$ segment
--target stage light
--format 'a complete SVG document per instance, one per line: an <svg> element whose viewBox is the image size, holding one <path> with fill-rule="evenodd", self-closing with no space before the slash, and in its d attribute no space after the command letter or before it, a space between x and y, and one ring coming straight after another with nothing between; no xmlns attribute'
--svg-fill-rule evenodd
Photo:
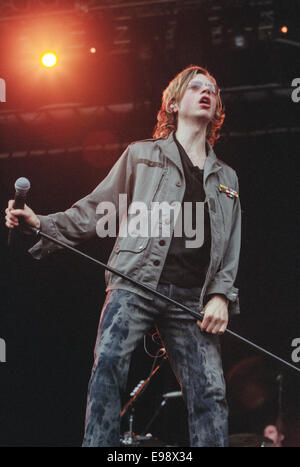
<svg viewBox="0 0 300 467"><path fill-rule="evenodd" d="M96 54L96 48L95 47L91 47L90 50L90 52L94 54L95 52Z"/></svg>
<svg viewBox="0 0 300 467"><path fill-rule="evenodd" d="M44 66L48 68L55 66L57 62L57 58L55 54L51 52L47 52L42 56L41 61L43 65Z"/></svg>
<svg viewBox="0 0 300 467"><path fill-rule="evenodd" d="M284 25L284 26L281 27L281 33L286 34L288 31L288 27Z"/></svg>
<svg viewBox="0 0 300 467"><path fill-rule="evenodd" d="M237 48L241 48L245 47L246 41L244 36L242 35L238 35L234 37L234 43Z"/></svg>

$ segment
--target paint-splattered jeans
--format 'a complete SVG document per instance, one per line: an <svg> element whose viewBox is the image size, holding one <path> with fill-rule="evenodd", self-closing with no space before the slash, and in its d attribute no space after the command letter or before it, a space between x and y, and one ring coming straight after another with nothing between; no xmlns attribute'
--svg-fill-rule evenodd
<svg viewBox="0 0 300 467"><path fill-rule="evenodd" d="M190 446L227 446L227 423L228 415L223 374L218 336L201 332L194 318L188 313L158 297L154 296L152 301L126 290L119 289L108 292L102 311L95 348L95 360L88 389L85 430L83 446L120 446L120 424L121 402L120 391L125 391L131 356L141 339L155 324L167 353L170 364L179 383L188 409ZM196 310L198 304L201 288L184 289L171 284L158 284L158 291Z"/></svg>

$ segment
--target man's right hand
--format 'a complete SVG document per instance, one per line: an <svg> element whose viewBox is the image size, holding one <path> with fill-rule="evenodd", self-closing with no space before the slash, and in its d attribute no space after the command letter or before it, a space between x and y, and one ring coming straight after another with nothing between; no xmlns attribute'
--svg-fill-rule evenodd
<svg viewBox="0 0 300 467"><path fill-rule="evenodd" d="M18 226L19 226L19 222L18 217L22 217L26 223L38 229L40 228L40 221L36 214L25 204L23 209L14 209L14 200L9 200L8 205L5 211L6 216L5 217L6 222L5 224L10 230Z"/></svg>

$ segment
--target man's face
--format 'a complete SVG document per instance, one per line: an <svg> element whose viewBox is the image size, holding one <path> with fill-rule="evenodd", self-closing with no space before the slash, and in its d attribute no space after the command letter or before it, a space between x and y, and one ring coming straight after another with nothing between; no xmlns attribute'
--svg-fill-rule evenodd
<svg viewBox="0 0 300 467"><path fill-rule="evenodd" d="M217 94L216 96L217 89L213 82L206 75L199 74L190 80L181 101L176 105L176 109L178 112L178 118L187 119L192 118L203 119L208 122L212 120L216 110Z"/></svg>
<svg viewBox="0 0 300 467"><path fill-rule="evenodd" d="M275 447L276 446L280 445L280 438L276 426L272 425L269 425L265 427L264 432L264 437L268 438L273 441Z"/></svg>

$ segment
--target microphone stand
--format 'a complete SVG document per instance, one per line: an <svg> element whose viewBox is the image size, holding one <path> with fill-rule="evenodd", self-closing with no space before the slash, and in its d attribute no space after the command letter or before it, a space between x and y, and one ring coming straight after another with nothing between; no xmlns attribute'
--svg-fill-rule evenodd
<svg viewBox="0 0 300 467"><path fill-rule="evenodd" d="M149 286L132 278L104 263L59 240L56 239L36 228L27 224L23 227L37 235L37 237L41 237L71 251L92 262L97 264L105 269L140 287L143 289L148 291L174 305L189 313L198 320L203 321L203 315L191 309L179 302L169 297L168 297ZM279 357L275 354L258 345L227 328L225 332L261 352L289 367L298 373L300 373L300 369L294 365Z"/></svg>

